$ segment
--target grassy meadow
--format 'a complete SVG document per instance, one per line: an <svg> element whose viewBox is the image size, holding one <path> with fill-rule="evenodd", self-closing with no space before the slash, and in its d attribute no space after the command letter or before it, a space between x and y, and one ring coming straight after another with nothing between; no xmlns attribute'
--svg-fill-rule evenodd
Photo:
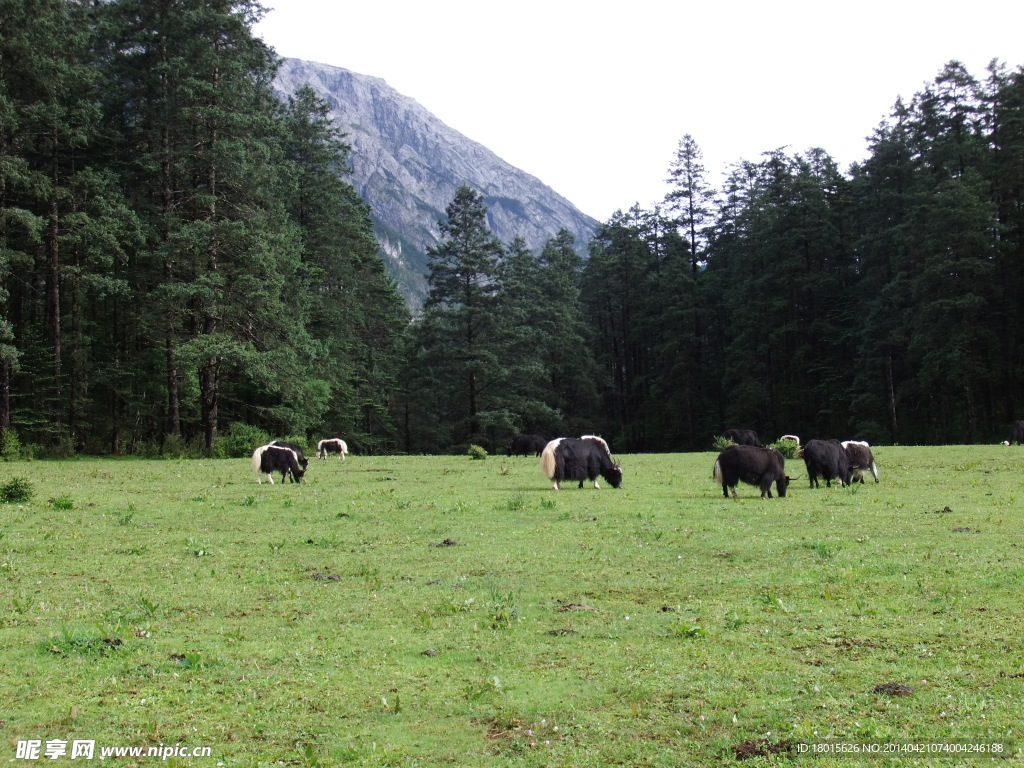
<svg viewBox="0 0 1024 768"><path fill-rule="evenodd" d="M171 758L166 765L587 766L851 765L851 756L800 756L793 745L824 742L1005 743L1016 765L1024 702L1024 636L1020 625L1024 586L1024 448L1000 446L884 447L875 448L882 483L810 491L801 461L786 462L796 479L787 498L762 501L755 487L740 485L740 500L725 499L710 479L715 453L622 456L624 488L552 490L534 458L364 457L311 461L305 484L257 485L248 459L159 461L95 459L0 464L0 485L22 476L35 486L30 502L0 504L0 734L10 763L20 740L88 739L105 746L209 746L212 758ZM988 757L920 756L870 759L877 766L992 764ZM114 764L154 765L153 757Z"/></svg>

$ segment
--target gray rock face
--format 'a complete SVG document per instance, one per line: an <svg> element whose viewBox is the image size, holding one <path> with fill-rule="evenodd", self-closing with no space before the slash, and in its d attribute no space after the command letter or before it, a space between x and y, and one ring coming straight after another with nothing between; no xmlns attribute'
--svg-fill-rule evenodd
<svg viewBox="0 0 1024 768"><path fill-rule="evenodd" d="M353 170L350 180L370 208L378 235L391 272L410 304L419 305L426 293L427 248L439 242L439 222L445 218L445 209L461 185L468 185L483 195L489 212L488 223L494 235L506 244L519 234L538 254L544 243L564 227L576 237L576 249L583 253L598 224L538 179L506 163L489 150L446 125L412 99L398 93L383 80L332 66L295 59L285 59L273 86L284 99L306 83L329 104L332 118L353 148L350 160Z"/></svg>

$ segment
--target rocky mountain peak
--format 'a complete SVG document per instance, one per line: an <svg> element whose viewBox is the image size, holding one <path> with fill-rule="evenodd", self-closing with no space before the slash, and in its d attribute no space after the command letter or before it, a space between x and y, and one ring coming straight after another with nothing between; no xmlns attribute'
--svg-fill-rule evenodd
<svg viewBox="0 0 1024 768"><path fill-rule="evenodd" d="M489 228L505 244L520 234L536 252L563 227L575 235L577 250L583 253L598 224L535 177L508 164L485 147L443 123L413 99L399 93L381 79L352 72L339 67L289 58L284 60L273 86L285 98L307 83L329 104L331 117L345 134L353 149L350 160L353 171L350 180L370 207L382 248L401 291L414 306L421 302L426 292L427 248L439 242L439 224L458 187L466 184L482 194L489 211Z"/></svg>

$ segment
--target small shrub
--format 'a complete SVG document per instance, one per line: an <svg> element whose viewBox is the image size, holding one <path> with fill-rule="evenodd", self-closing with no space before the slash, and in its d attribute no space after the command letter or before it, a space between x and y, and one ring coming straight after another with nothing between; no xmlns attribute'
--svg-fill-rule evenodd
<svg viewBox="0 0 1024 768"><path fill-rule="evenodd" d="M492 629L508 629L519 619L519 611L514 593L501 591L497 588L492 586L489 607L489 611Z"/></svg>
<svg viewBox="0 0 1024 768"><path fill-rule="evenodd" d="M53 497L49 499L49 503L56 509L61 510L70 510L74 508L74 502L69 496L60 496L58 497Z"/></svg>
<svg viewBox="0 0 1024 768"><path fill-rule="evenodd" d="M514 512L525 511L526 507L526 496L522 493L518 493L509 498L506 502L495 505L495 509L498 511L505 511Z"/></svg>
<svg viewBox="0 0 1024 768"><path fill-rule="evenodd" d="M268 444L271 440L270 436L260 428L240 422L234 422L218 438L214 446L214 456L218 458L242 458L251 456L255 448Z"/></svg>
<svg viewBox="0 0 1024 768"><path fill-rule="evenodd" d="M735 444L733 440L720 435L713 438L713 448L718 451L722 451Z"/></svg>
<svg viewBox="0 0 1024 768"><path fill-rule="evenodd" d="M469 446L466 454L474 460L483 460L487 458L488 454L486 450L482 447L474 444Z"/></svg>
<svg viewBox="0 0 1024 768"><path fill-rule="evenodd" d="M673 625L670 631L671 636L677 639L697 639L705 637L707 633L705 629L699 625L686 622L680 622Z"/></svg>
<svg viewBox="0 0 1024 768"><path fill-rule="evenodd" d="M799 446L797 442L793 440L786 439L767 446L777 450L787 459L796 459L799 451Z"/></svg>
<svg viewBox="0 0 1024 768"><path fill-rule="evenodd" d="M209 556L213 554L208 544L202 541L192 538L188 538L185 549L186 553L198 557Z"/></svg>
<svg viewBox="0 0 1024 768"><path fill-rule="evenodd" d="M164 458L182 458L187 455L188 449L184 438L179 435L169 434L164 436L163 444L160 453Z"/></svg>
<svg viewBox="0 0 1024 768"><path fill-rule="evenodd" d="M21 477L15 477L0 487L0 502L7 503L26 503L31 499L34 493L34 487L30 481Z"/></svg>
<svg viewBox="0 0 1024 768"><path fill-rule="evenodd" d="M19 457L22 445L17 433L14 429L9 428L0 432L0 454L7 460L11 460Z"/></svg>
<svg viewBox="0 0 1024 768"><path fill-rule="evenodd" d="M117 626L113 630L97 625L97 633L79 629L73 630L64 628L59 636L52 636L42 642L40 647L43 652L64 656L73 656L90 657L105 656L109 653L124 648L124 642L120 635L121 626Z"/></svg>

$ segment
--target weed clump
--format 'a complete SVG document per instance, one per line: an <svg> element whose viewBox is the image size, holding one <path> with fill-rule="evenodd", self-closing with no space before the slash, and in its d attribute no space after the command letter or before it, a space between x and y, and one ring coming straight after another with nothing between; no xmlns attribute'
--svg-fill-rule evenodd
<svg viewBox="0 0 1024 768"><path fill-rule="evenodd" d="M25 503L31 500L34 493L34 487L30 481L21 477L15 477L0 487L0 502L7 503Z"/></svg>
<svg viewBox="0 0 1024 768"><path fill-rule="evenodd" d="M467 451L467 455L474 460L483 460L487 458L488 452L482 447L471 443Z"/></svg>

